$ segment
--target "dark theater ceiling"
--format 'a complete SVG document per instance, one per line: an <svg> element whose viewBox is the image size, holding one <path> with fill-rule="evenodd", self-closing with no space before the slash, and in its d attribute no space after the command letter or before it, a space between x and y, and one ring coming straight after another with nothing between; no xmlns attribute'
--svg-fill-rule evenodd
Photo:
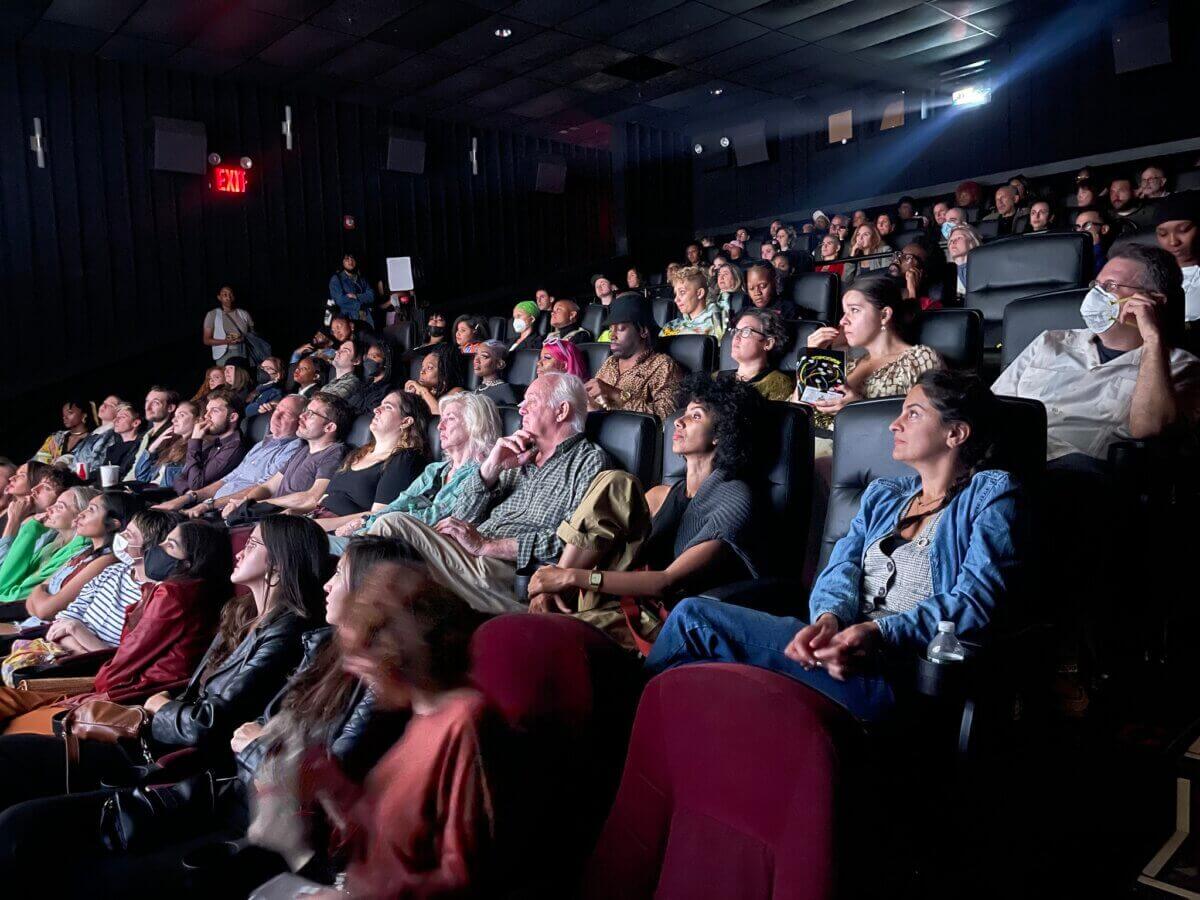
<svg viewBox="0 0 1200 900"><path fill-rule="evenodd" d="M1059 5L1023 0L505 0L0 0L0 41L250 81L339 99L588 144L606 144L610 123L629 120L686 131L694 120L744 113L770 103L826 103L843 92L934 86L945 69L988 54L989 47Z"/></svg>

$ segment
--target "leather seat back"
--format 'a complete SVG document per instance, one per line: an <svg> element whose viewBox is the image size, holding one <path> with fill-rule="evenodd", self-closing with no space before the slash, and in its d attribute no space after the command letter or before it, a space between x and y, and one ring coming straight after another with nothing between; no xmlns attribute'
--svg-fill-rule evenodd
<svg viewBox="0 0 1200 900"><path fill-rule="evenodd" d="M589 303L582 308L580 319L581 326L594 337L598 337L603 329L603 324L607 315L607 309L599 303Z"/></svg>
<svg viewBox="0 0 1200 900"><path fill-rule="evenodd" d="M346 444L352 448L358 448L367 444L371 439L370 426L373 415L370 413L363 413L356 418L353 423L346 439Z"/></svg>
<svg viewBox="0 0 1200 900"><path fill-rule="evenodd" d="M983 342L983 314L977 309L943 309L927 311L919 316L914 329L916 342L930 347L940 353L949 368L978 372L982 360Z"/></svg>
<svg viewBox="0 0 1200 900"><path fill-rule="evenodd" d="M803 316L827 323L835 323L841 318L841 289L838 274L830 272L800 272L792 278L791 301L799 307Z"/></svg>
<svg viewBox="0 0 1200 900"><path fill-rule="evenodd" d="M716 339L709 335L687 334L661 339L656 349L673 357L687 373L714 372L718 357L718 347Z"/></svg>
<svg viewBox="0 0 1200 900"><path fill-rule="evenodd" d="M661 466L660 456L661 436L660 425L657 417L640 413L616 410L587 413L585 434L588 439L603 448L620 468L636 477L646 491L657 483Z"/></svg>
<svg viewBox="0 0 1200 900"><path fill-rule="evenodd" d="M1001 369L1007 368L1036 337L1045 331L1075 329L1083 326L1079 310L1087 289L1078 288L1033 296L1014 301L1005 307L1002 332Z"/></svg>
<svg viewBox="0 0 1200 900"><path fill-rule="evenodd" d="M592 342L577 345L578 349L584 356L587 362L588 371L593 378L603 364L611 354L611 347L609 343Z"/></svg>

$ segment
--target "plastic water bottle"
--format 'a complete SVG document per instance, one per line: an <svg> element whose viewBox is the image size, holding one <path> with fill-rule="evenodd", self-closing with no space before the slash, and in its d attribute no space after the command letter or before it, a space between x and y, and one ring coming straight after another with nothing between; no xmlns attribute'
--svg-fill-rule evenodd
<svg viewBox="0 0 1200 900"><path fill-rule="evenodd" d="M930 643L927 650L927 658L932 662L941 664L946 663L962 662L966 655L966 650L956 636L956 628L955 623L948 621L939 621L936 637Z"/></svg>
<svg viewBox="0 0 1200 900"><path fill-rule="evenodd" d="M331 298L327 300L326 310L324 317L324 323L325 327L329 327L331 325L332 319L336 310L336 302Z"/></svg>

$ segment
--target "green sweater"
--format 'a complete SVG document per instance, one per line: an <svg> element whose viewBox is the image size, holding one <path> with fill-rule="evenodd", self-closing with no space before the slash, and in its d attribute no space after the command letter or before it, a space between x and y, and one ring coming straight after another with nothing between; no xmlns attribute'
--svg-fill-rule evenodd
<svg viewBox="0 0 1200 900"><path fill-rule="evenodd" d="M25 600L33 589L47 580L64 564L88 545L87 538L77 536L58 549L52 549L52 543L36 550L37 540L49 530L42 524L31 518L22 525L0 567L0 603L11 603Z"/></svg>

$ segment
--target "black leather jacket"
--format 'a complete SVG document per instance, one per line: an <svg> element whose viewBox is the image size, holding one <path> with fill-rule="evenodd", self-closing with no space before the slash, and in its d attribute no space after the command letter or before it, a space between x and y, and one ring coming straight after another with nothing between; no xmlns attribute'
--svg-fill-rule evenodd
<svg viewBox="0 0 1200 900"><path fill-rule="evenodd" d="M401 735L408 718L407 713L394 713L376 710L372 693L359 682L351 694L346 708L327 725L324 738L331 756L338 760L347 774L360 780ZM306 632L302 638L303 658L286 685L276 694L257 721L261 726L279 712L285 697L300 674L313 664L319 652L332 637L333 627L328 626ZM239 776L245 781L252 777L267 749L267 741L255 740L238 755Z"/></svg>
<svg viewBox="0 0 1200 900"><path fill-rule="evenodd" d="M237 727L254 718L280 689L302 654L301 636L310 621L284 611L265 625L257 628L201 683L201 676L219 641L215 639L182 695L164 705L151 719L151 736L156 743L170 748L187 746L227 753L229 740Z"/></svg>

